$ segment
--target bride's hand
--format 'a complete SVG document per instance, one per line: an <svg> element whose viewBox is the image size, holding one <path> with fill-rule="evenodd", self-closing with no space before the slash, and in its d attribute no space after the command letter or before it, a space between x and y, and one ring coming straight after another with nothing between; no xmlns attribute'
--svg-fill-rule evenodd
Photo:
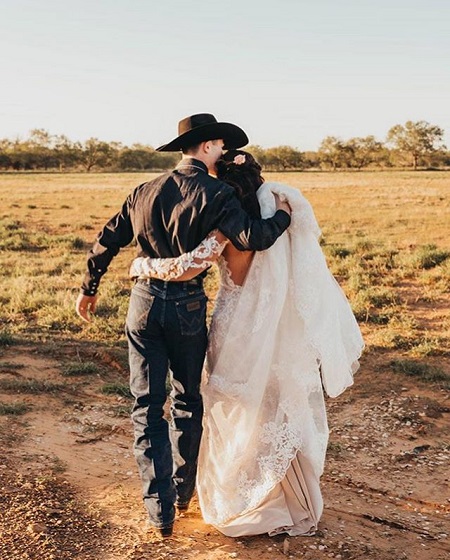
<svg viewBox="0 0 450 560"><path fill-rule="evenodd" d="M282 210L291 215L292 210L290 206L286 200L281 200L281 199L278 194L274 193L275 200L276 204L276 210Z"/></svg>

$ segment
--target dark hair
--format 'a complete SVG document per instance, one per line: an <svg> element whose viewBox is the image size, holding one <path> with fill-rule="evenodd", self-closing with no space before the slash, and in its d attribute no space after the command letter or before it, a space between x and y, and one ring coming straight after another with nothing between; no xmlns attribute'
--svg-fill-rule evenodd
<svg viewBox="0 0 450 560"><path fill-rule="evenodd" d="M240 150L228 150L216 164L217 172L217 177L224 182L232 186L235 190L244 210L253 218L261 218L260 208L256 193L259 188L264 182L261 172L262 168L252 155L248 152ZM244 163L235 163L236 156L245 156Z"/></svg>

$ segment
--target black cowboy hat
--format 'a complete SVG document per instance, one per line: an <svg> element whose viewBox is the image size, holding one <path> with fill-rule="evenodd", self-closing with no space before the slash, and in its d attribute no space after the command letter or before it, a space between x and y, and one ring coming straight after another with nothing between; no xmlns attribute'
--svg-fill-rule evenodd
<svg viewBox="0 0 450 560"><path fill-rule="evenodd" d="M185 118L178 123L178 137L168 143L157 148L156 151L174 152L200 143L205 141L217 139L224 139L224 149L236 149L248 144L249 140L246 134L242 129L235 125L230 123L220 122L211 114L197 114Z"/></svg>

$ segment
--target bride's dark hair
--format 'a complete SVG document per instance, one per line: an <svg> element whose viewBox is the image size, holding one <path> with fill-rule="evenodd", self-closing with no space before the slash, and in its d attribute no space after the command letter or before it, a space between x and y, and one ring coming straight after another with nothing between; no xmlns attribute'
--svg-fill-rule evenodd
<svg viewBox="0 0 450 560"><path fill-rule="evenodd" d="M261 172L262 168L252 155L248 152L240 150L228 150L216 164L217 172L217 177L221 180L232 186L235 190L244 210L253 218L261 218L260 208L256 194L257 191L264 182Z"/></svg>

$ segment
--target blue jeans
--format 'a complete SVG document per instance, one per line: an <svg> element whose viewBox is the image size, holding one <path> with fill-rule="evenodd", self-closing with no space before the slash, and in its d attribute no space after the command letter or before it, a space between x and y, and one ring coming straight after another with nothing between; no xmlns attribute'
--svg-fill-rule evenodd
<svg viewBox="0 0 450 560"><path fill-rule="evenodd" d="M174 503L188 503L194 491L199 447L202 431L203 402L200 393L201 376L207 345L206 310L207 299L204 293L201 279L195 279L188 282L138 281L132 289L126 325L129 349L130 379L130 390L135 399L132 414L135 438L134 450L142 482L143 497L152 525L160 528L172 524L175 514ZM170 367L171 417L170 425L163 416L167 393L166 385Z"/></svg>

